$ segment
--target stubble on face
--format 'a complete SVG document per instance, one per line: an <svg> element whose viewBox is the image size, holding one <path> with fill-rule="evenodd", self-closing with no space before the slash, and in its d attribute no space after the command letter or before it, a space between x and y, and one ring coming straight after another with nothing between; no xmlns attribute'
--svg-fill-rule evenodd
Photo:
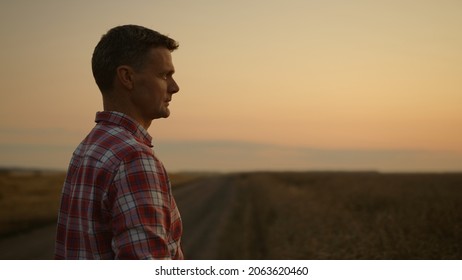
<svg viewBox="0 0 462 280"><path fill-rule="evenodd" d="M132 101L136 108L141 122L148 123L155 119L162 118L166 118L170 116L169 104L172 99L172 95L180 90L173 77L175 70L172 61L171 53L168 49L162 48L153 48L148 54L144 67L135 73L135 85L132 96Z"/></svg>

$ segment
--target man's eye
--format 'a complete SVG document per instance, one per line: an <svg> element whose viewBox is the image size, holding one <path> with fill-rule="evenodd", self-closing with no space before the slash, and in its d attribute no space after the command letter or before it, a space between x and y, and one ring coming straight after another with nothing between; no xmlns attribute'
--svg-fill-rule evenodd
<svg viewBox="0 0 462 280"><path fill-rule="evenodd" d="M171 78L172 78L173 74L172 72L168 72L166 73L161 73L160 76L161 79L167 80Z"/></svg>

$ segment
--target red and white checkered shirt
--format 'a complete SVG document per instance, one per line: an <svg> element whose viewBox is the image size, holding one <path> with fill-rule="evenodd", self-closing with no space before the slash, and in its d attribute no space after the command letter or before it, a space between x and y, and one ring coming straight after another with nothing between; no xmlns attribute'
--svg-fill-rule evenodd
<svg viewBox="0 0 462 280"><path fill-rule="evenodd" d="M57 229L55 252L55 259L184 259L180 243L182 232L182 224L178 209L172 194L169 179L163 165L155 156L152 150L151 137L145 129L128 116L117 112L97 112L96 117L96 125L75 151L71 160L62 193Z"/></svg>

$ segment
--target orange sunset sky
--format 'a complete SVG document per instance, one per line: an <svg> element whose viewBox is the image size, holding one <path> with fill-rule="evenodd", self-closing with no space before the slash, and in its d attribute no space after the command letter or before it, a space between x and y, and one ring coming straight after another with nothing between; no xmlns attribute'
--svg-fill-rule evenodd
<svg viewBox="0 0 462 280"><path fill-rule="evenodd" d="M0 72L0 166L32 167L66 169L73 150L93 126L95 112L102 109L101 97L92 77L90 62L93 49L102 34L115 25L138 24L154 29L179 41L181 47L173 53L177 81L181 90L173 99L170 118L154 121L149 131L153 138L156 152L169 170L215 170L224 171L274 169L309 170L450 171L462 171L462 0L401 0L379 1L354 0L214 1L210 0L186 1L18 1L1 1L0 8L1 63Z"/></svg>

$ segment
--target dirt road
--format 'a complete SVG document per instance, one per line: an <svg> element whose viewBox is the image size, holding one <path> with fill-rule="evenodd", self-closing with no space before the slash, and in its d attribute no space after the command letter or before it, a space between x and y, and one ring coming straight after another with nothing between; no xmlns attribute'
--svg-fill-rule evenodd
<svg viewBox="0 0 462 280"><path fill-rule="evenodd" d="M53 258L55 231L56 226L53 224L24 233L0 240L0 259L5 260L45 260Z"/></svg>
<svg viewBox="0 0 462 280"><path fill-rule="evenodd" d="M183 245L186 259L216 259L218 255L220 237L225 229L225 223L227 219L232 213L232 203L236 196L236 188L233 188L232 177L224 176L217 176L182 185L174 188L173 192L182 216L184 226ZM52 259L53 255L55 231L55 225L53 224L22 234L0 240L0 259L21 260L41 260Z"/></svg>
<svg viewBox="0 0 462 280"><path fill-rule="evenodd" d="M218 253L220 249L220 238L225 233L226 223L232 214L233 208L233 203L236 197L236 189L233 185L232 177L222 176L200 181L180 187L174 190L174 195L182 216L184 229L183 238L183 247L186 259L215 259L219 257Z"/></svg>

